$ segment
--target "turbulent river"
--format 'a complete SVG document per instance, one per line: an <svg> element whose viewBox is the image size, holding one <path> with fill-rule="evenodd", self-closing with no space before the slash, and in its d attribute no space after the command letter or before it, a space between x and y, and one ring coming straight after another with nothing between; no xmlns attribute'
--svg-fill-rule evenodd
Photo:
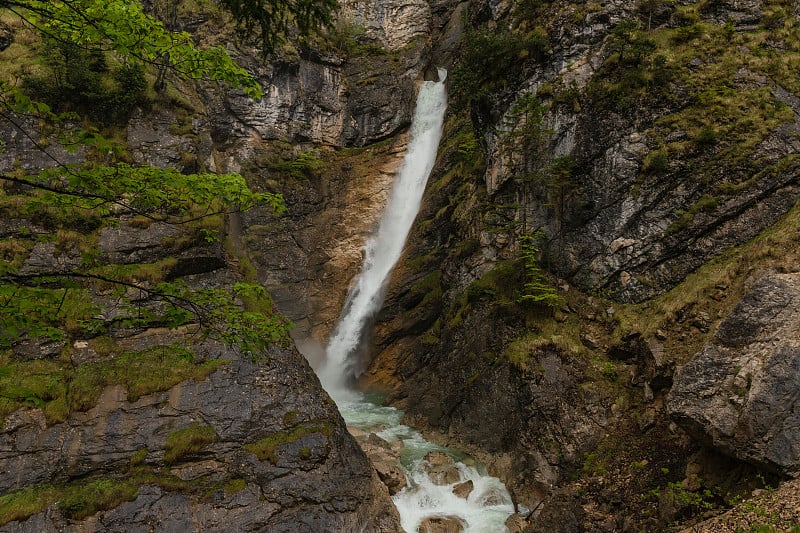
<svg viewBox="0 0 800 533"><path fill-rule="evenodd" d="M425 81L419 91L409 142L402 168L396 177L384 212L377 229L365 246L363 267L351 287L337 325L326 349L325 359L317 371L323 385L335 401L348 425L368 433L375 433L399 451L400 464L406 475L408 485L392 497L400 513L403 529L415 533L423 520L430 517L450 517L459 521L466 533L483 533L505 531L505 519L514 512L510 494L498 479L487 475L480 466L454 451L429 443L415 430L400 423L402 412L394 408L383 406L366 395L351 389L351 384L359 372L359 350L371 320L382 304L387 278L400 257L411 226L417 214L425 187L436 158L446 105L445 70L439 69L439 81ZM447 480L431 478L430 452L441 452L456 459ZM472 480L472 490L462 498L453 493L456 485Z"/></svg>

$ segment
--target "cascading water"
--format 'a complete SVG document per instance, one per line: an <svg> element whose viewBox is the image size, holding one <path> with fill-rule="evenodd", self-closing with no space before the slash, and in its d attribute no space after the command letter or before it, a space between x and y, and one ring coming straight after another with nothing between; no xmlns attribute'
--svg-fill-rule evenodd
<svg viewBox="0 0 800 533"><path fill-rule="evenodd" d="M355 283L351 288L337 326L327 348L325 361L317 372L324 387L334 399L348 395L350 381L355 377L358 363L358 348L363 338L364 328L382 304L386 280L400 257L409 231L418 211L427 180L435 160L441 133L446 102L444 82L446 71L439 68L440 81L436 82L427 81L423 83L418 95L416 108L412 123L410 139L402 167L396 179L376 234L366 243L364 263Z"/></svg>
<svg viewBox="0 0 800 533"><path fill-rule="evenodd" d="M505 520L514 510L510 495L499 479L487 475L476 466L456 463L458 481L436 484L429 476L429 465L425 458L430 451L442 451L452 456L456 453L426 441L417 431L399 423L403 413L395 408L379 406L349 387L357 374L359 348L370 320L381 306L388 276L400 257L409 231L418 211L427 180L436 158L446 104L445 79L446 71L440 69L438 82L424 81L419 93L408 146L402 168L396 179L383 216L375 234L366 244L364 265L349 293L337 326L326 350L325 360L317 372L324 387L336 402L348 425L369 432L376 432L379 437L401 446L400 461L408 480L408 485L392 498L400 513L403 529L415 533L425 517L442 516L453 517L462 523L465 533L503 532ZM473 489L466 498L454 494L455 484L472 480Z"/></svg>

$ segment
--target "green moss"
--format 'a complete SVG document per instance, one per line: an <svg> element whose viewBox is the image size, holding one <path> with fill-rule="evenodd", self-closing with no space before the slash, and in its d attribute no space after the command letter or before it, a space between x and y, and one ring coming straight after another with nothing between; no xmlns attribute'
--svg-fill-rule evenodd
<svg viewBox="0 0 800 533"><path fill-rule="evenodd" d="M678 212L679 218L668 226L665 230L665 234L670 235L681 231L687 228L692 222L697 214L701 212L708 212L714 210L720 202L715 198L707 194L704 195L687 210Z"/></svg>
<svg viewBox="0 0 800 533"><path fill-rule="evenodd" d="M134 401L143 395L168 389L176 384L189 379L200 380L204 379L226 361L220 360L206 361L198 364L194 362L192 352L187 348L180 346L162 346L140 351L118 353L112 339L97 338L91 343L101 350L97 353L117 353L116 357L75 367L53 360L15 361L8 354L0 355L0 416L5 416L23 406L30 405L42 408L49 423L63 422L71 412L87 410L95 405L103 389L108 385L119 384L125 386L128 391L128 399Z"/></svg>
<svg viewBox="0 0 800 533"><path fill-rule="evenodd" d="M30 486L22 490L8 493L0 496L0 526L15 520L23 520L46 509L54 503L68 519L79 520L101 511L111 509L126 501L131 501L135 499L141 486L147 484L158 485L166 490L186 492L192 489L189 484L169 474L161 473L148 468L137 468L124 478L118 478L103 476L84 478L62 485L45 484Z"/></svg>
<svg viewBox="0 0 800 533"><path fill-rule="evenodd" d="M331 429L328 423L315 423L309 422L298 425L289 431L281 431L273 434L251 443L245 444L244 449L256 455L262 461L267 460L276 465L279 459L277 451L280 446L296 441L308 435L319 433L327 436L331 436Z"/></svg>
<svg viewBox="0 0 800 533"><path fill-rule="evenodd" d="M133 467L143 464L148 454L147 448L142 448L136 452L131 456L130 461L130 466Z"/></svg>
<svg viewBox="0 0 800 533"><path fill-rule="evenodd" d="M168 437L166 442L164 460L168 463L173 463L188 455L197 453L209 444L213 443L216 439L216 433L212 427L193 423L190 426L173 431Z"/></svg>
<svg viewBox="0 0 800 533"><path fill-rule="evenodd" d="M71 375L69 399L71 410L85 410L94 406L100 393L105 386L119 383L128 389L128 399L133 402L144 395L167 389L183 381L191 379L199 381L204 379L226 360L210 360L195 365L192 351L182 346L174 345L156 347L141 351L124 353L113 359L79 366Z"/></svg>

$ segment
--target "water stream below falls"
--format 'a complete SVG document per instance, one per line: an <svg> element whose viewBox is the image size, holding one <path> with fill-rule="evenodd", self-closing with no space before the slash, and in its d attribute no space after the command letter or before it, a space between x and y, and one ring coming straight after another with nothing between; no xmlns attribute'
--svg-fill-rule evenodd
<svg viewBox="0 0 800 533"><path fill-rule="evenodd" d="M423 520L429 517L449 517L460 522L464 532L492 533L506 530L504 520L514 512L510 494L498 479L487 475L478 465L460 460L465 458L452 451L428 442L415 430L400 423L402 412L394 408L378 405L363 394L352 390L351 385L359 372L359 351L372 318L382 305L387 279L401 255L410 229L417 214L428 178L436 159L446 105L445 70L439 69L439 81L424 81L420 88L403 165L395 180L384 212L377 229L365 246L365 259L361 270L351 287L337 325L326 349L325 358L317 372L324 387L336 402L347 424L367 433L374 433L396 447L407 481L406 486L393 497L405 531L416 533ZM454 492L457 484L470 481L472 489ZM437 464L439 471L432 467L434 457L443 464ZM446 475L439 475L446 468Z"/></svg>
<svg viewBox="0 0 800 533"><path fill-rule="evenodd" d="M403 412L395 408L381 405L377 399L360 393L338 401L338 406L348 426L366 433L374 433L387 442L399 453L401 467L407 477L407 485L392 498L399 512L403 529L410 533L416 533L423 520L430 517L446 517L460 521L465 533L494 533L506 531L505 520L515 511L510 494L499 479L488 475L483 467L468 457L453 450L429 442L416 430L401 423ZM447 466L448 471L439 470L439 476L431 476L431 463L425 459L432 452L440 452L453 458L453 464ZM457 487L471 481L471 491L459 497Z"/></svg>

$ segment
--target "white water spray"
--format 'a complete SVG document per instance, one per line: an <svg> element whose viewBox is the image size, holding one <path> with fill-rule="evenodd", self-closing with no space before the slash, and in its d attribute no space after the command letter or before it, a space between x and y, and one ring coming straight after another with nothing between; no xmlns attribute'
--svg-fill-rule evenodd
<svg viewBox="0 0 800 533"><path fill-rule="evenodd" d="M360 273L351 288L338 324L326 350L326 359L317 372L324 387L336 400L350 396L349 384L356 375L358 363L358 349L369 321L379 309L383 301L386 280L399 259L412 224L417 214L429 174L434 164L441 134L446 101L444 82L446 71L439 68L439 82L424 81L420 89L411 128L410 138L402 168L395 181L376 233L368 241L365 248L365 259Z"/></svg>

